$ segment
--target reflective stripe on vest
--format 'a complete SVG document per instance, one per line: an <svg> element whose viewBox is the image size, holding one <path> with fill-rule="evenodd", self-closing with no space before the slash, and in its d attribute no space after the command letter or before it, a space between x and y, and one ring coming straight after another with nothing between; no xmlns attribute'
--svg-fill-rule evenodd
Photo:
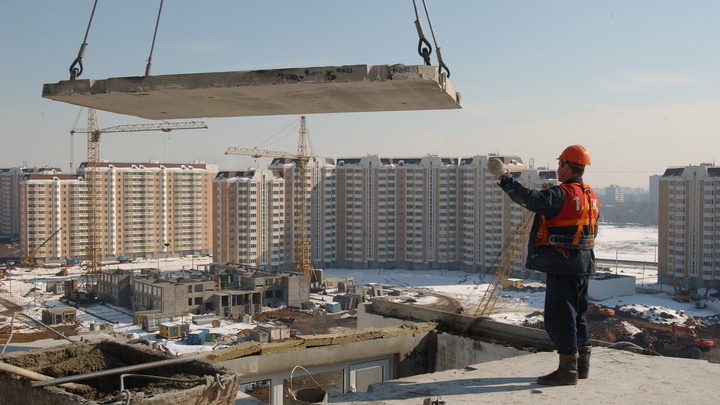
<svg viewBox="0 0 720 405"><path fill-rule="evenodd" d="M573 249L589 250L593 248L595 231L598 214L598 198L592 189L584 183L570 183L558 185L563 189L565 196L563 206L560 213L555 217L549 220L542 216L535 244L540 245L549 245ZM560 227L576 227L573 233L562 234L558 232Z"/></svg>

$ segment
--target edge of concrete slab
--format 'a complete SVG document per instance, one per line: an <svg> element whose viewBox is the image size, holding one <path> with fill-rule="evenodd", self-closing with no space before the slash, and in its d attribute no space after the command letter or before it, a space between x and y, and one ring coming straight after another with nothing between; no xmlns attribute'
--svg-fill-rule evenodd
<svg viewBox="0 0 720 405"><path fill-rule="evenodd" d="M612 404L625 403L675 403L681 393L683 402L704 402L715 395L715 377L720 371L720 365L697 360L644 355L625 351L606 348L594 348L591 358L591 370L589 379L582 380L575 386L543 386L536 383L536 377L552 372L557 366L557 355L548 351L473 365L460 369L413 376L371 385L371 392L341 394L332 392L329 402L340 404L372 403L393 404L422 404L424 399L441 400L454 405L486 403L503 404L547 404L570 403Z"/></svg>
<svg viewBox="0 0 720 405"><path fill-rule="evenodd" d="M42 97L85 107L150 119L183 119L194 118L329 113L455 109L462 109L462 98L448 78L434 66L396 64L392 65L356 65L187 74L121 78L70 80L43 85Z"/></svg>

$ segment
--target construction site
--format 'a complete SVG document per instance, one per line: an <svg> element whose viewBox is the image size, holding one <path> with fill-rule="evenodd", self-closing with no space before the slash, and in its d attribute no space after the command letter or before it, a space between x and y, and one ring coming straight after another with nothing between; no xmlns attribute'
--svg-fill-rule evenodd
<svg viewBox="0 0 720 405"><path fill-rule="evenodd" d="M375 281L365 282L338 269L319 269L317 238L344 239L338 245L343 252L372 251L361 244L376 227L353 236L329 226L321 236L312 226L313 183L311 165L319 159L309 151L305 114L366 113L463 109L463 104L432 31L432 46L424 33L414 0L420 64L363 64L162 75L151 75L152 50L143 76L84 79L81 75L91 21L67 80L42 85L42 98L87 108L87 129L75 131L87 135L87 159L68 181L84 183L83 218L72 217L41 237L21 231L18 243L3 244L0 297L0 386L7 404L276 404L475 404L479 403L552 404L571 402L604 403L676 403L681 392L685 401L701 402L715 395L714 379L720 369L720 324L718 287L709 281L699 289L689 277L663 286L658 268L666 263L642 262L642 289L633 275L607 271L587 278L592 301L587 316L593 349L592 375L575 386L548 387L535 382L557 360L537 302L545 293L543 274L523 269L533 212L522 209L503 211L498 227L512 230L506 240L469 242L470 250L482 246L497 254L479 264L460 265L461 244L446 233L433 234L427 246L414 246L410 235L407 252L424 253L429 246L434 260L414 263L409 269L375 268L378 262L358 261L354 263ZM267 249L240 249L256 242L243 232L223 234L216 222L235 222L234 206L224 211L220 201L179 196L198 211L185 222L171 222L167 195L156 192L157 217L125 210L125 220L156 231L151 238L139 231L115 238L108 228L123 227L123 219L109 215L103 173L118 169L101 158L101 138L104 133L209 129L201 118L236 118L281 115L301 116L297 151L238 147L226 148L225 155L272 158L281 171L218 171L218 179L268 176L273 186L265 197L285 212L274 216L258 215ZM49 243L77 239L81 228L84 252L76 251L60 264L38 261L37 254ZM160 121L156 123L99 128L96 111ZM508 175L517 177L528 168L517 158L497 155ZM209 166L199 162L171 169L201 172L196 183L211 181ZM559 180L538 170L538 188L550 188ZM655 285L645 288L645 264L654 265ZM193 228L210 226L210 241L199 242ZM453 260L439 246L452 240L459 246ZM242 194L229 186L218 194L231 201ZM442 279L429 286L415 285L420 275ZM635 302L641 300L673 301L673 307ZM154 239L132 252L134 239ZM445 206L438 208L438 222L449 216ZM435 159L454 168L468 163ZM460 285L467 290L455 295L448 286ZM422 220L409 218L397 224L422 224ZM350 207L352 200L338 199L338 205ZM35 194L27 194L25 203L34 204ZM482 170L481 182L494 180ZM156 164L163 177L168 165ZM526 318L521 322L507 321L510 316ZM183 228L170 237L169 228ZM404 160L388 163L403 167ZM436 63L430 60L434 45ZM590 219L593 231L598 218Z"/></svg>
<svg viewBox="0 0 720 405"><path fill-rule="evenodd" d="M461 368L476 362L475 368L484 369L484 362L511 358L520 354L538 355L552 349L541 322L534 321L541 312L526 312L524 325L513 325L472 316L483 300L477 299L472 304L448 294L416 288L383 284L384 294L361 305L356 309L331 312L304 311L287 307L275 310L267 308L253 317L251 324L237 324L249 329L255 325L289 325L292 330L291 337L265 343L257 343L247 339L247 332L227 333L224 328L216 329L212 351L191 352L174 355L172 350L188 342L169 343L175 339L150 339L150 335L124 332L124 323L112 325L109 330L89 330L87 322L60 323L49 329L18 331L11 335L9 326L3 326L0 340L15 345L36 345L40 342L67 343L53 348L13 352L3 357L4 363L57 379L75 374L88 379L82 389L59 386L72 401L109 402L119 391L115 377L93 375L106 369L145 368L128 360L112 363L110 354L102 354L102 359L92 360L94 355L103 353L105 346L94 346L108 340L119 343L111 350L150 350L156 360L201 357L200 363L219 364L212 372L232 381L232 370L240 375L238 404L255 398L265 403L275 403L279 394L289 402L291 381L295 391L319 386L330 395L329 402L340 403L338 393L351 391L344 383L349 377L338 371L329 373L322 370L347 367L322 363L364 364L378 359L387 344L391 353L406 353L384 366L395 370L395 377L419 375L434 371L433 375L450 366L441 364L452 359L464 364L451 366ZM678 322L674 326L649 320L645 315L621 305L610 307L601 304L591 308L588 317L594 345L646 357L685 359L697 361L699 371L702 363L715 364L720 360L718 348L697 346L696 339L714 341L720 340L720 327L717 316L679 318L676 312L659 308L659 316ZM411 368L401 360L405 355L415 359L424 344L408 337L407 332L417 337L428 333L446 335L477 342L465 349L471 351L462 355L439 351L435 360L414 361ZM149 382L127 386L132 398L162 397L162 393L197 398L182 387L199 383ZM518 288L511 286L504 287L495 304L498 319L508 311L523 311L513 308L513 296L544 295L540 282ZM170 367L158 375L178 380L195 380L204 378L208 371L179 374ZM310 293L309 298L317 307L324 308L340 293L333 287L326 296L321 292ZM370 356L362 350L346 359L351 346L367 340L375 347ZM672 303L674 294L647 291L638 295L642 303L654 295L664 295ZM3 300L5 318L22 308ZM150 341L150 348L161 342L171 350L150 349L142 343L133 342ZM405 286L405 278L397 273L387 275ZM710 289L706 303L713 307L716 299ZM249 361L260 370L252 371L241 364ZM468 343L454 342L452 351L459 350ZM297 351L321 351L307 358ZM279 391L275 391L275 373L281 376ZM298 364L313 374L311 378L303 371L293 370ZM396 348L395 338L412 347ZM204 382L206 388L201 395L207 395L214 383ZM78 350L88 350L94 354L78 356ZM430 356L433 349L425 348L422 356ZM616 369L609 365L609 369L597 371L617 373ZM111 384L103 387L96 384L109 379ZM458 309L464 307L469 314L458 314ZM420 322L421 330L408 325ZM74 343L59 337L58 331ZM23 281L15 279L15 289ZM57 272L56 268L45 270L49 273ZM93 313L97 305L86 309ZM93 317L100 325L105 321ZM274 363L273 369L264 369ZM233 342L224 346L220 342Z"/></svg>

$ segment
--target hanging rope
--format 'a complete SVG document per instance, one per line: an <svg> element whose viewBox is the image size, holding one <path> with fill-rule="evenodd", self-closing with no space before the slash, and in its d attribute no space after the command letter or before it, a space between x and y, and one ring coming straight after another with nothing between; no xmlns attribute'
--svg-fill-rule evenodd
<svg viewBox="0 0 720 405"><path fill-rule="evenodd" d="M146 67L145 74L146 77L150 75L151 66L152 62L152 56L154 49L155 42L157 34L162 8L164 0L161 0L160 3L154 34L151 47L149 58L148 58Z"/></svg>
<svg viewBox="0 0 720 405"><path fill-rule="evenodd" d="M98 0L95 0L89 21L86 31L84 39L76 58L69 68L70 80L74 80L82 74L83 70L82 58L84 57L85 50L87 46L87 40L91 24L93 19L97 4Z"/></svg>
<svg viewBox="0 0 720 405"><path fill-rule="evenodd" d="M431 65L430 59L430 55L432 52L432 48L425 37L420 21L416 3L416 0L413 0L413 5L415 10L416 18L415 24L419 37L418 52L423 59L426 65ZM444 69L448 78L450 77L450 73L449 69L443 60L441 50L437 42L427 6L426 0L423 0L423 5L430 30L437 53L438 65L438 70L441 74L443 69Z"/></svg>

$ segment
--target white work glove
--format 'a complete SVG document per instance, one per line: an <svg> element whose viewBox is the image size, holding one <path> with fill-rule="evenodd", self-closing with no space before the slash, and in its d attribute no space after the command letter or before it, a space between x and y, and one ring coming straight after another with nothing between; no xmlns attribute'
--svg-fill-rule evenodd
<svg viewBox="0 0 720 405"><path fill-rule="evenodd" d="M493 176L499 179L503 175L509 173L509 171L501 160L497 158L493 158L488 161L487 169Z"/></svg>

